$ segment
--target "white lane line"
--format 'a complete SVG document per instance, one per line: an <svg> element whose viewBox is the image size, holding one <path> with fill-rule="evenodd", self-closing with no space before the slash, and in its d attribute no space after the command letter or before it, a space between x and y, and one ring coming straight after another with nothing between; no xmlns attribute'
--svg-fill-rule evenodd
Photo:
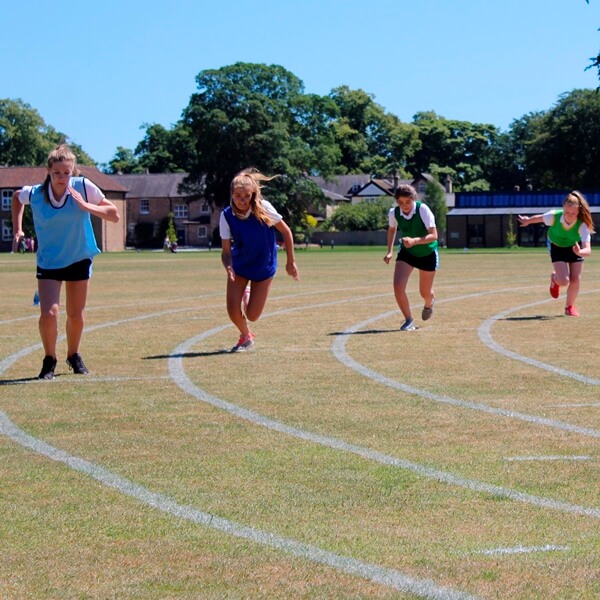
<svg viewBox="0 0 600 600"><path fill-rule="evenodd" d="M58 449L24 432L12 423L4 413L0 411L0 433L22 446L91 477L100 483L153 508L176 517L272 548L315 563L336 569L347 574L360 577L381 585L429 599L438 600L476 600L468 593L437 585L433 580L409 576L397 570L365 562L289 538L234 522L178 503L166 495L154 492L112 472L101 466Z"/></svg>
<svg viewBox="0 0 600 600"><path fill-rule="evenodd" d="M489 318L479 327L478 334L482 342L494 351L508 358L522 362L531 366L546 370L554 374L581 382L590 385L600 385L600 379L593 378L582 375L575 372L557 367L517 353L506 349L495 341L491 334L491 328L495 322L506 317L515 312L550 302L552 300L544 300L515 307L508 309ZM592 290L584 293L595 293L599 290Z"/></svg>
<svg viewBox="0 0 600 600"><path fill-rule="evenodd" d="M475 552L475 554L488 555L492 556L499 555L508 555L532 553L562 551L570 551L570 546L554 545L546 545L544 546L539 546L527 547L521 546L510 548L502 548L492 549Z"/></svg>
<svg viewBox="0 0 600 600"><path fill-rule="evenodd" d="M396 380L386 377L364 366L349 356L345 349L346 341L350 335L367 327L374 322L393 315L398 311L392 311L371 318L355 325L344 331L334 343L333 348L334 354L338 360L348 367L377 382L397 390L426 398L430 400L472 410L484 412L499 416L520 420L538 425L596 438L600 438L600 431L598 430L579 426L558 420L518 412L511 410L497 408L484 404L460 400L447 396L430 392L401 383Z"/></svg>
<svg viewBox="0 0 600 600"><path fill-rule="evenodd" d="M370 448L353 444L341 439L318 434L291 426L251 410L210 395L191 381L185 372L182 358L197 344L205 339L222 331L230 326L224 325L207 331L184 342L175 348L169 361L169 371L175 383L188 394L201 401L226 411L235 416L250 422L295 438L314 443L336 450L351 453L382 464L408 470L429 479L498 497L502 497L540 507L596 518L600 518L600 508L586 507L521 492L495 485L457 476L453 474L379 452Z"/></svg>

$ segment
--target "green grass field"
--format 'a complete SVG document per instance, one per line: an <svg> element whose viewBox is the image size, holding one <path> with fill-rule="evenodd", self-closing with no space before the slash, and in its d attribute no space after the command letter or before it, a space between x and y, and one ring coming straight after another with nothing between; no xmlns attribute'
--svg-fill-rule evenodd
<svg viewBox="0 0 600 600"><path fill-rule="evenodd" d="M239 354L226 353L238 338L225 313L225 275L218 252L106 254L95 259L81 352L91 372L88 376L71 375L65 363L66 343L61 337L57 377L48 383L36 380L43 356L37 329L38 309L31 304L35 288L34 256L0 254L2 316L0 325L0 599L167 598L371 598L600 599L600 303L600 255L587 259L578 304L581 318L563 317L564 299L552 300L547 292L551 264L544 250L441 252L441 267L436 279L436 310L430 322L421 322L416 272L409 285L418 330L404 333L391 288L393 265L383 264L384 248L328 248L297 251L301 280L295 282L279 269L263 318L255 324L256 350Z"/></svg>

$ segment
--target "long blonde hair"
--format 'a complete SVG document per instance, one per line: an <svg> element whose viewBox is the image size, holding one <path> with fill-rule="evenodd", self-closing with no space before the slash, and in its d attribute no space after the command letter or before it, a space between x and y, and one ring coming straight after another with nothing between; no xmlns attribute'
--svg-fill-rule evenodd
<svg viewBox="0 0 600 600"><path fill-rule="evenodd" d="M261 192L262 187L259 182L270 181L280 175L268 176L264 175L254 168L247 168L235 175L230 184L230 192L232 195L235 189L250 189L252 192L252 197L250 203L251 212L259 221L269 226L273 225L273 222L266 211L262 203L263 198ZM237 217L244 217L237 208L231 198L230 203L232 210Z"/></svg>
<svg viewBox="0 0 600 600"><path fill-rule="evenodd" d="M72 162L73 166L72 176L79 176L79 170L77 166L77 159L75 155L71 150L67 144L60 144L53 149L48 156L47 163L47 168L51 169L54 164L58 162ZM48 190L50 185L51 179L49 172L43 184L44 199L50 204L50 199Z"/></svg>
<svg viewBox="0 0 600 600"><path fill-rule="evenodd" d="M578 206L578 219L587 225L591 234L595 233L595 228L589 205L585 197L578 191L574 190L565 197L563 201L563 205Z"/></svg>

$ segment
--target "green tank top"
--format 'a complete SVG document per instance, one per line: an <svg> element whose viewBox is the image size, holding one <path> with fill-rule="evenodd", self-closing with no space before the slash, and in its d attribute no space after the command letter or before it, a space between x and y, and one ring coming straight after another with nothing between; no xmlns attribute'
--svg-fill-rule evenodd
<svg viewBox="0 0 600 600"><path fill-rule="evenodd" d="M420 215L420 210L421 202L417 200L415 211L412 217L409 220L400 215L400 207L396 205L394 214L398 227L399 237L422 237L427 235L428 231ZM437 239L427 244L419 244L409 248L405 248L406 251L415 256L422 257L431 254L438 246Z"/></svg>
<svg viewBox="0 0 600 600"><path fill-rule="evenodd" d="M547 234L551 242L557 246L562 247L570 247L574 246L576 242L581 242L581 237L579 231L582 221L578 219L573 226L567 229L561 222L561 218L564 212L563 210L554 211L554 222L549 228Z"/></svg>

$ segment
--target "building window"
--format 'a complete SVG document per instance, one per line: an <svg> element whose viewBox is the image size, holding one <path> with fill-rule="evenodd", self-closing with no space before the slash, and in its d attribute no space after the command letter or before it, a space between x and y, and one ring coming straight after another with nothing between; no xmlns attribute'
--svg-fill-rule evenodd
<svg viewBox="0 0 600 600"><path fill-rule="evenodd" d="M206 202L202 204L201 209L201 214L210 214L210 207L209 203Z"/></svg>
<svg viewBox="0 0 600 600"><path fill-rule="evenodd" d="M207 238L207 227L205 226L201 226L199 227L198 228L198 239L203 239Z"/></svg>
<svg viewBox="0 0 600 600"><path fill-rule="evenodd" d="M418 194L423 195L425 192L426 186L426 182L422 181L419 181L417 185L417 190Z"/></svg>
<svg viewBox="0 0 600 600"><path fill-rule="evenodd" d="M143 215L148 215L150 212L150 206L149 199L141 199L140 202L140 214Z"/></svg>
<svg viewBox="0 0 600 600"><path fill-rule="evenodd" d="M7 241L11 241L13 237L11 224L9 220L2 220L2 241L7 242Z"/></svg>
<svg viewBox="0 0 600 600"><path fill-rule="evenodd" d="M188 217L188 208L187 204L178 204L174 206L174 218L176 218L183 219Z"/></svg>
<svg viewBox="0 0 600 600"><path fill-rule="evenodd" d="M483 247L484 237L484 224L470 223L468 224L467 239L467 245L470 247Z"/></svg>
<svg viewBox="0 0 600 600"><path fill-rule="evenodd" d="M2 190L2 211L6 212L10 212L11 211L12 201L13 190L4 189L6 190Z"/></svg>

